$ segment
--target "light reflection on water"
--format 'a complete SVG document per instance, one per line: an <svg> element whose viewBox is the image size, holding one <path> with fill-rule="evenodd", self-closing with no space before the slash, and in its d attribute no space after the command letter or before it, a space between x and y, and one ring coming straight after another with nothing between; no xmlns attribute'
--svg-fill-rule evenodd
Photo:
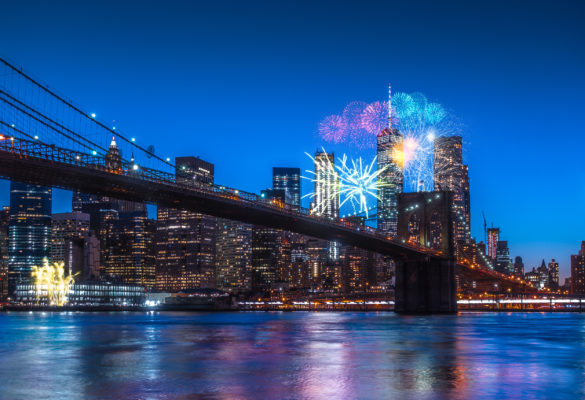
<svg viewBox="0 0 585 400"><path fill-rule="evenodd" d="M0 313L0 399L67 399L90 398L126 399L321 399L453 398L457 399L482 398L504 399L550 397L578 398L585 396L585 316L579 314L485 313L438 316L405 317L389 313L256 313Z"/></svg>

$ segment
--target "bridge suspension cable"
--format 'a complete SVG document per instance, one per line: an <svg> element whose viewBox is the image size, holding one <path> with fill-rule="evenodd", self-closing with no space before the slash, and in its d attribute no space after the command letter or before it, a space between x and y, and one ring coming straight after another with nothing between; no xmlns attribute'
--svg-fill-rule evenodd
<svg viewBox="0 0 585 400"><path fill-rule="evenodd" d="M135 139L129 137L113 127L109 127L97 119L95 115L84 111L72 102L59 95L54 91L4 59L0 57L0 120L4 122L3 126L13 128L10 134L37 140L73 150L88 152L95 154L105 154L112 137L115 136L124 161L129 161L130 155L138 164L164 170L174 169L174 165L170 159L165 159L156 154L153 148L146 148L138 144Z"/></svg>

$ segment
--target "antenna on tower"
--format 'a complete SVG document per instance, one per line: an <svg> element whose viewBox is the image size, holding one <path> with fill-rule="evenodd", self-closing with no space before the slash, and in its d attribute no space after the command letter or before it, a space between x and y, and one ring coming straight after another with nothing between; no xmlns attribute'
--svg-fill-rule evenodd
<svg viewBox="0 0 585 400"><path fill-rule="evenodd" d="M391 85L389 82L388 89L388 113L389 125L390 131L392 128L392 116L391 97Z"/></svg>

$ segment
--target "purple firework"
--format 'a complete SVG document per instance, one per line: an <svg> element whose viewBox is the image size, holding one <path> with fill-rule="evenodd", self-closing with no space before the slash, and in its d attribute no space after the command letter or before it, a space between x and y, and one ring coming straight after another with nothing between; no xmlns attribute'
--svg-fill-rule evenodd
<svg viewBox="0 0 585 400"><path fill-rule="evenodd" d="M362 126L362 114L369 104L359 101L355 101L348 104L345 108L342 115L346 122L348 131L347 136L353 144L363 148L366 141L365 139L369 134Z"/></svg>
<svg viewBox="0 0 585 400"><path fill-rule="evenodd" d="M345 138L347 134L347 126L346 122L342 116L336 115L331 115L326 117L320 122L319 127L319 134L325 141L335 143L341 143Z"/></svg>
<svg viewBox="0 0 585 400"><path fill-rule="evenodd" d="M388 127L388 103L384 101L384 102L377 101L368 105L364 110L361 116L361 120L362 126L369 134L376 136L385 128Z"/></svg>
<svg viewBox="0 0 585 400"><path fill-rule="evenodd" d="M342 115L346 122L347 126L349 130L358 130L362 129L361 124L361 116L364 110L368 105L366 103L359 101L355 101L350 103L345 107Z"/></svg>
<svg viewBox="0 0 585 400"><path fill-rule="evenodd" d="M360 116L361 127L359 134L355 135L352 135L352 140L353 144L361 148L368 148L375 147L376 143L376 138L383 128L388 127L388 102L381 102L377 101L366 106Z"/></svg>

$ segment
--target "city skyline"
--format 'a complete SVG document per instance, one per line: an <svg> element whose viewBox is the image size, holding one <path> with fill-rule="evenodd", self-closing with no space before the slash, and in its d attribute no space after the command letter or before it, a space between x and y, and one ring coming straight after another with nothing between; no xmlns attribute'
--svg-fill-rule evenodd
<svg viewBox="0 0 585 400"><path fill-rule="evenodd" d="M0 397L63 399L193 398L258 399L446 399L585 398L585 382L580 360L585 351L585 214L578 212L585 200L582 115L585 109L585 0L394 0L365 2L360 0L72 1L21 0L0 2L0 344Z"/></svg>
<svg viewBox="0 0 585 400"><path fill-rule="evenodd" d="M484 23L465 40L443 30L433 42L449 53L449 43L458 43L476 72L455 76L466 66L454 66L445 55L435 68L421 62L422 54L405 50L409 37L400 43L384 43L404 64L375 68L369 78L357 79L344 64L325 73L330 64L323 63L310 73L303 67L315 50L326 51L319 56L341 56L341 48L333 46L325 31L332 22L325 18L308 24L323 38L322 48L311 43L304 50L291 39L289 20L281 27L263 20L256 32L249 21L241 27L250 37L269 45L260 35L273 27L284 45L276 50L292 49L299 58L294 65L302 70L297 73L278 58L285 53L258 53L257 61L248 60L242 73L222 62L251 44L242 37L233 47L227 42L236 27L213 39L227 48L226 54L218 55L210 46L197 42L197 34L185 39L206 56L202 66L193 55L179 61L180 47L157 48L159 55L151 65L143 60L149 59L149 49L140 45L143 39L125 35L127 42L107 47L111 57L91 54L108 42L105 31L101 41L86 36L91 29L75 25L81 36L72 42L79 51L72 58L66 45L50 44L72 27L50 33L30 50L34 35L24 33L4 46L7 58L98 115L98 120L108 123L115 119L120 129L146 145L157 143L159 154L172 157L198 155L216 165L216 182L256 192L271 186L272 167L311 168L303 153L322 145L315 133L318 122L352 100L384 100L388 81L400 91L419 91L444 104L464 122L464 162L469 165L473 237L483 240L482 210L487 214L488 224L501 228L501 238L508 241L511 257L522 256L527 270L553 258L559 261L562 278L569 275L569 256L577 251L583 235L583 217L569 219L540 211L553 208L575 209L585 195L578 172L580 166L576 143L580 126L570 120L583 105L577 95L583 88L583 77L576 73L583 64L582 43L573 40L582 36L583 29L574 24L583 7L576 8L574 15L563 13L563 21L540 4L526 15L531 23L522 39L529 39L520 50L514 42L498 48L487 47L488 54L478 54L467 41L486 39L490 30ZM511 17L527 11L517 6L508 6L509 15L495 15L486 6L484 18L466 8L468 19L485 23L487 18L496 18L507 31L523 28L522 21L511 24ZM377 65L389 60L365 45L358 62L347 63L364 70L375 64L366 55L373 55ZM369 29L363 24L358 38L344 37L346 46L368 38L373 46L380 39L366 34L380 28L375 19ZM70 212L69 197L55 189L53 212ZM122 5L115 14L107 13L115 34L130 10ZM161 21L147 37L156 43L154 34L178 35L188 22L184 20L169 34ZM432 8L427 2L414 24L430 23L424 32L429 33L436 22L427 20ZM562 155L549 148L550 132L559 132ZM269 67L280 71L261 78L260 60L268 61ZM336 18L347 14L352 10L344 4L331 11ZM147 2L139 12L149 21L155 11ZM70 23L86 8L75 5L68 15ZM548 21L546 33L535 32L534 21ZM0 200L8 206L8 184L2 182ZM556 62L538 58L541 44ZM543 182L555 182L555 195L549 197ZM221 72L211 74L210 84L201 83L217 65L222 65ZM203 23L200 29L208 35L218 29ZM506 77L489 68L507 65ZM281 15L284 9L266 8L265 14ZM410 15L413 11L394 5L398 14ZM2 29L20 31L10 20ZM347 151L337 146L326 146L327 152ZM175 143L160 143L161 132ZM419 45L423 54L429 51L431 43ZM322 84L315 84L317 77L329 76ZM213 14L214 9L204 9L198 15ZM469 82L476 90L472 96L466 88ZM397 20L394 29L404 28L404 22ZM315 12L320 17L326 10L318 6ZM129 47L135 60L122 52ZM222 78L229 89L217 87ZM149 82L153 87L139 87L140 82ZM175 6L168 12L177 14L181 7ZM253 13L259 7L253 7L240 13ZM156 81L145 77L157 71ZM303 182L303 193L308 192L308 182ZM259 94L250 95L250 88L255 87ZM419 65L412 73L406 70L414 65ZM178 69L178 78L169 72ZM223 24L236 17L232 13ZM512 112L506 108L517 102ZM92 9L97 16L104 10Z"/></svg>

